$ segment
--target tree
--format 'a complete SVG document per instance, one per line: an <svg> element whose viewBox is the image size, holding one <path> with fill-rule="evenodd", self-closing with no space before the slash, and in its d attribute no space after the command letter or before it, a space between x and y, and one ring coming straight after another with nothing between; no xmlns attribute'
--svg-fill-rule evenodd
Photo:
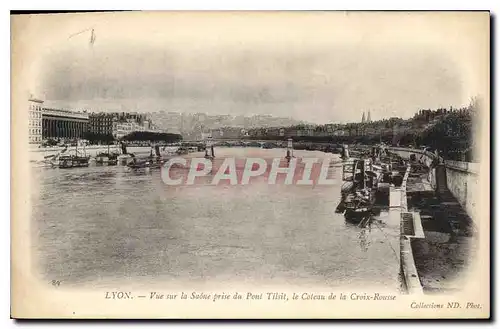
<svg viewBox="0 0 500 329"><path fill-rule="evenodd" d="M459 160L463 157L460 155L466 152L472 147L472 118L470 112L457 112L455 111L448 114L438 122L436 124L429 127L421 133L419 141L425 145L441 151L445 158Z"/></svg>
<svg viewBox="0 0 500 329"><path fill-rule="evenodd" d="M115 141L115 138L110 134L99 134L91 132L86 132L83 134L83 138L89 141L90 144L109 144Z"/></svg>

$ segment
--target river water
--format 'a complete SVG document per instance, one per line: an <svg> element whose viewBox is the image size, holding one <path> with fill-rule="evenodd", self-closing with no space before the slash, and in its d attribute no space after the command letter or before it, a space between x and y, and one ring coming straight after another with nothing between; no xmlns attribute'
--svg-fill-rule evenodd
<svg viewBox="0 0 500 329"><path fill-rule="evenodd" d="M324 186L271 185L261 182L240 186L168 186L162 181L159 170L148 172L131 172L124 166L109 167L92 165L87 168L64 169L32 168L32 221L33 249L37 275L46 280L59 280L68 285L112 285L125 280L210 282L271 283L317 286L354 286L367 285L394 290L398 288L399 263L395 246L398 242L399 226L380 219L376 225L365 229L346 222L343 215L334 213L339 200L342 170L338 155L309 151L295 151L295 157L328 157L332 159L330 174L338 179L336 184ZM236 156L284 157L284 149L216 148L216 158Z"/></svg>

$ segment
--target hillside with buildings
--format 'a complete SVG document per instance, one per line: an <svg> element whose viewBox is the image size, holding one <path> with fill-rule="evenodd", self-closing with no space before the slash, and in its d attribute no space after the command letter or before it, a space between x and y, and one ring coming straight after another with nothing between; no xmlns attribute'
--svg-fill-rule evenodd
<svg viewBox="0 0 500 329"><path fill-rule="evenodd" d="M288 126L299 124L303 122L291 118L277 117L270 115L261 115L245 116L241 115L235 116L227 114L221 115L211 115L204 113L183 113L161 110L163 111L147 112L147 116L161 129L170 133L178 133L183 135L185 139L195 140L198 139L214 130L225 129L231 131L237 128L247 130L252 128L261 127Z"/></svg>
<svg viewBox="0 0 500 329"><path fill-rule="evenodd" d="M463 108L446 108L419 110L411 119L405 119L394 117L371 122L370 115L363 114L361 122L342 124L308 125L303 124L285 127L257 128L243 132L249 139L269 140L291 138L296 141L307 141L371 145L379 143L383 143L394 146L420 148L424 147L430 150L438 150L445 158L463 161L472 161L474 152L473 123L477 114L475 103Z"/></svg>

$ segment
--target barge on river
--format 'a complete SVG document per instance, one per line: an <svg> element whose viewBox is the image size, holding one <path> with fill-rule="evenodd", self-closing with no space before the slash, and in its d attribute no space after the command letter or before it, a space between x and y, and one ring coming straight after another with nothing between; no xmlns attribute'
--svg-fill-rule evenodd
<svg viewBox="0 0 500 329"><path fill-rule="evenodd" d="M390 184L399 184L399 173L392 170L394 159L385 151L385 147L381 145L365 151L356 152L356 157L351 157L346 146L341 154L344 161L342 166L343 170L342 176L343 184L341 188L341 200L336 210L337 213L343 213L346 220L353 222L360 222L364 219L368 218L374 214L375 205L388 205Z"/></svg>
<svg viewBox="0 0 500 329"><path fill-rule="evenodd" d="M88 167L89 165L90 156L68 155L60 155L58 161L59 159L58 167L62 169L74 168L77 167Z"/></svg>
<svg viewBox="0 0 500 329"><path fill-rule="evenodd" d="M78 143L77 143L73 154L60 154L57 158L57 162L58 160L57 166L62 169L76 168L81 167L89 167L90 156L87 155L84 147L83 155L79 152L78 147Z"/></svg>
<svg viewBox="0 0 500 329"><path fill-rule="evenodd" d="M377 184L380 177L381 176L372 169L372 164L370 159L348 159L343 165L343 174L342 179L344 183L341 188L341 201L335 212L344 213L346 220L358 222L371 215L375 201Z"/></svg>
<svg viewBox="0 0 500 329"><path fill-rule="evenodd" d="M110 166L117 165L118 161L119 153L115 151L114 152L110 152L110 146L108 143L108 148L107 152L102 152L96 155L95 160L96 164L102 165L106 165Z"/></svg>

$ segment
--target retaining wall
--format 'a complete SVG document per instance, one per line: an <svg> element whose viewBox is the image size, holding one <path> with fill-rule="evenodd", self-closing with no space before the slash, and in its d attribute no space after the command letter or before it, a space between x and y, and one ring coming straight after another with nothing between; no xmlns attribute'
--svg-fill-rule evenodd
<svg viewBox="0 0 500 329"><path fill-rule="evenodd" d="M446 169L443 172L448 190L449 190L466 211L469 216L474 220L476 208L478 182L479 176L479 163L472 163L456 161L447 161L443 161ZM401 148L393 147L388 150L408 160L411 154L415 154L417 159L428 166L438 157L433 153L417 149ZM429 174L429 180L434 188L437 188L436 170L434 167Z"/></svg>
<svg viewBox="0 0 500 329"><path fill-rule="evenodd" d="M446 183L449 190L466 211L469 216L473 219L476 217L476 203L478 194L479 182L479 163L473 163L454 161L445 161L446 171Z"/></svg>

